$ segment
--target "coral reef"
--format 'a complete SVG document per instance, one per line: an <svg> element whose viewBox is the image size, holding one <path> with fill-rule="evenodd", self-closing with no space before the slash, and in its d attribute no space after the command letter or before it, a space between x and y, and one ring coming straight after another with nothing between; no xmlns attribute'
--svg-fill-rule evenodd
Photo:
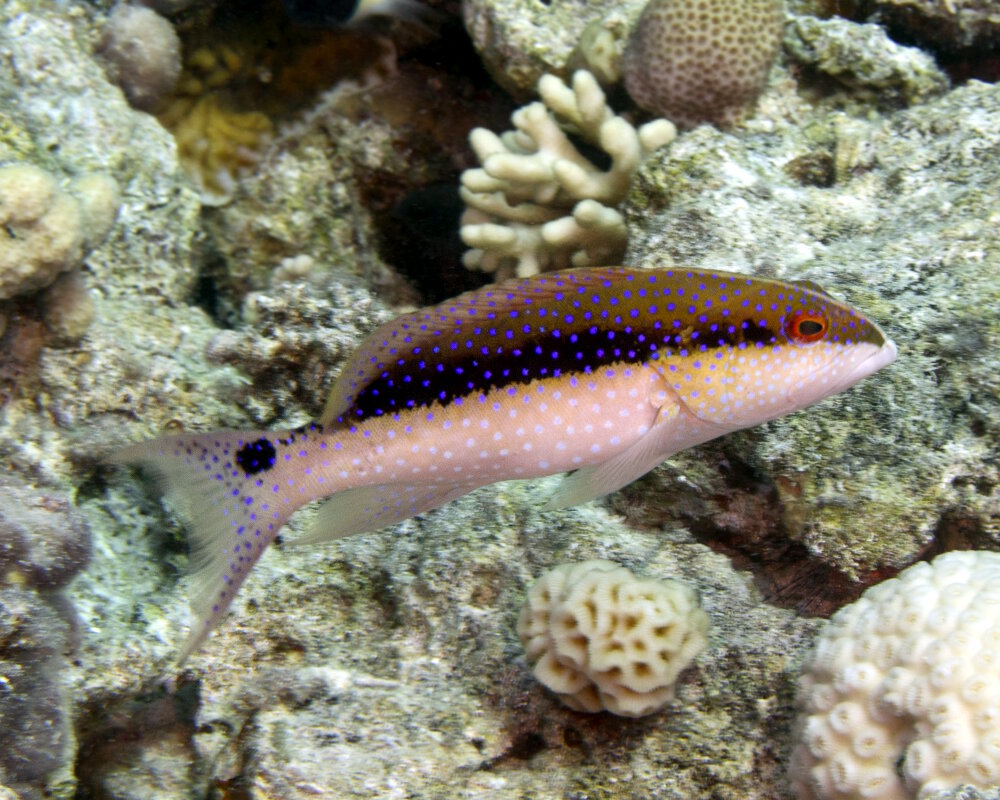
<svg viewBox="0 0 1000 800"><path fill-rule="evenodd" d="M86 279L80 271L75 270L60 275L52 285L46 290L42 299L43 315L48 329L53 335L53 341L57 343L70 343L80 339L88 330L96 315L96 307L88 288Z"/></svg>
<svg viewBox="0 0 1000 800"><path fill-rule="evenodd" d="M624 219L613 207L624 199L642 159L674 138L675 128L662 119L636 129L606 105L603 91L590 72L577 71L570 88L553 75L543 76L538 87L542 100L517 110L510 119L516 129L499 136L479 127L470 134L470 142L482 166L463 172L461 195L468 208L461 219L461 239L472 248L463 259L467 267L496 274L497 280L515 274L521 277L570 266L619 264L627 240ZM563 127L606 152L612 162L606 171L594 165L572 142Z"/></svg>
<svg viewBox="0 0 1000 800"><path fill-rule="evenodd" d="M632 98L640 107L671 120L680 127L689 128L704 122L726 125L739 121L746 113L766 84L770 68L780 44L784 20L784 0L649 0L631 33L625 52L622 67L625 86Z"/></svg>
<svg viewBox="0 0 1000 800"><path fill-rule="evenodd" d="M360 92L392 77L396 71L397 48L393 38L355 25L330 27L295 25L289 17L290 8L277 1L260 5L253 14L235 13L231 3L201 10L199 25L184 25L184 66L173 95L161 108L157 117L177 138L180 159L207 205L218 206L230 202L240 181L260 168L261 161L282 122L297 128L301 116L336 87ZM330 9L311 8L321 17Z"/></svg>
<svg viewBox="0 0 1000 800"><path fill-rule="evenodd" d="M113 78L121 87L130 104L137 109L153 111L173 89L181 72L181 43L172 23L149 8L122 3L114 7L108 18L101 50L110 67Z"/></svg>
<svg viewBox="0 0 1000 800"><path fill-rule="evenodd" d="M6 585L0 581L0 680L4 689L0 694L0 721L3 745L0 749L0 787L6 785L17 793L18 800L52 797L71 797L74 783L72 774L75 745L71 723L72 703L65 686L66 662L63 653L70 649L70 627L57 611L36 592Z"/></svg>
<svg viewBox="0 0 1000 800"><path fill-rule="evenodd" d="M350 274L338 271L324 273L325 286L297 277L292 281L278 282L269 290L248 294L240 313L248 327L217 332L206 349L206 357L211 363L237 366L249 377L249 384L238 389L236 399L259 424L270 424L282 407L303 406L319 414L333 381L332 368L351 354L355 342L391 316L388 310L370 296Z"/></svg>
<svg viewBox="0 0 1000 800"><path fill-rule="evenodd" d="M1000 800L1000 789L985 790L981 790L968 786L944 790L937 792L931 793L926 800Z"/></svg>
<svg viewBox="0 0 1000 800"><path fill-rule="evenodd" d="M636 717L656 712L673 699L675 679L707 645L708 617L699 605L694 591L681 581L640 579L627 569L604 559L561 565L544 574L530 588L516 626L536 678L570 708L591 713L606 710L618 715Z"/></svg>
<svg viewBox="0 0 1000 800"><path fill-rule="evenodd" d="M839 800L929 798L934 792L966 784L987 789L1000 785L1000 553L984 551L951 552L903 570L898 577L869 588L859 600L838 612L820 632L816 647L804 665L799 688L799 735L790 770L796 792L801 799Z"/></svg>
<svg viewBox="0 0 1000 800"><path fill-rule="evenodd" d="M620 14L614 12L587 25L566 62L566 70L571 73L581 70L589 71L603 87L608 88L620 81L624 51L629 32L626 21Z"/></svg>
<svg viewBox="0 0 1000 800"><path fill-rule="evenodd" d="M0 486L0 584L52 589L64 586L88 563L91 551L91 534L87 522L67 500L55 493L32 489L8 474L6 483Z"/></svg>
<svg viewBox="0 0 1000 800"><path fill-rule="evenodd" d="M631 222L629 264L697 263L814 282L836 293L841 292L883 322L905 356L871 384L852 390L841 404L833 403L771 424L769 429L731 438L723 462L710 462L706 481L705 453L680 454L631 500L651 510L653 524L672 524L707 497L718 503L713 481L730 486L726 504L738 509L743 489L737 477L744 471L774 488L779 519L773 532L787 542L801 544L816 562L834 567L853 581L878 580L881 567L901 568L936 546L995 546L1000 540L1000 478L997 439L1000 340L992 310L1000 300L1000 286L982 265L1000 257L996 228L1000 173L977 167L1000 154L1000 139L991 126L1000 116L1000 93L995 86L972 82L938 98L887 116L865 121L842 113L843 94L833 92L807 124L770 122L736 136L702 125L644 164L625 210ZM726 524L752 537L756 520L739 515ZM790 166L826 163L827 177L819 180ZM719 532L711 519L693 523L709 536ZM688 497L684 504L671 506L670 497ZM954 332L945 338L931 332L939 328Z"/></svg>
<svg viewBox="0 0 1000 800"><path fill-rule="evenodd" d="M602 28L609 34L594 37L598 49L609 43L616 51L626 32L631 29L647 0L628 0L610 5L602 0L584 0L572 3L540 3L535 0L465 0L462 4L462 13L466 29L491 76L507 91L521 102L526 102L535 92L538 82L545 74L566 75L567 68L579 67L590 68L585 59L577 60L581 54L577 53L572 67L568 67L568 62L588 29L587 39Z"/></svg>
<svg viewBox="0 0 1000 800"><path fill-rule="evenodd" d="M50 173L31 164L23 163L0 167L0 300L32 292L51 284L57 276L77 266L85 254L104 239L113 224L119 203L118 190L113 180L105 176L90 176L76 181L63 191Z"/></svg>
<svg viewBox="0 0 1000 800"><path fill-rule="evenodd" d="M40 588L6 586L0 624L19 645L2 656L18 702L55 696L51 727L14 740L0 724L0 754L20 753L57 772L16 785L7 771L0 796L97 797L373 797L621 797L786 799L795 675L819 622L764 601L750 574L762 552L781 570L778 591L823 592L825 610L924 551L1000 544L997 288L1000 100L997 87L969 81L934 99L918 90L919 51L893 51L887 83L873 70L882 43L863 26L831 21L821 32L831 48L795 50L736 136L702 125L643 163L622 208L629 227L629 263L727 267L819 283L870 311L900 345L900 360L870 384L796 416L679 456L615 501L558 512L538 511L552 483L498 485L389 530L310 550L291 546L297 529L254 570L234 619L179 677L169 670L189 591L181 530L147 484L108 471L97 459L112 445L166 431L305 422L348 349L404 295L379 249L378 217L414 188L451 183L469 160L464 139L470 123L501 131L509 111L439 49L443 66L414 74L409 60L389 101L360 95L351 118L329 104L277 139L228 207L205 211L179 170L172 136L150 116L132 109L92 55L109 4L2 0L0 15L0 163L30 162L57 176L111 174L123 192L113 234L84 260L97 317L74 347L52 347L41 321L43 297L15 298L4 302L3 375L16 349L33 351L39 374L31 390L14 394L0 415L0 454L13 472L45 478L89 520L94 542L90 563L61 591L79 615L78 646ZM712 622L714 643L676 683L677 704L651 721L574 713L545 695L524 665L514 627L527 584L557 563L609 558L640 574L670 575L696 586ZM542 73L558 73L587 23L639 14L639 3L465 0L494 72L527 98ZM832 81L820 68L841 36L860 69ZM453 283L428 262L425 283L446 292ZM995 799L996 792L954 790L948 800ZM73 653L46 666L43 646ZM205 352L232 357L238 368L209 361Z"/></svg>

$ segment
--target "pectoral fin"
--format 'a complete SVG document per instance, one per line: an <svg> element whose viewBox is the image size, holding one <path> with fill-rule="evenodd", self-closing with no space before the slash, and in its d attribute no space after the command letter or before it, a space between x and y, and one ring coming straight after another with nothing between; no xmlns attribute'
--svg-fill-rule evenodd
<svg viewBox="0 0 1000 800"><path fill-rule="evenodd" d="M680 448L670 444L670 437L664 435L680 415L680 402L673 401L662 407L652 427L642 438L623 452L600 464L579 469L565 477L542 510L553 510L583 503L614 491L632 482L648 472Z"/></svg>

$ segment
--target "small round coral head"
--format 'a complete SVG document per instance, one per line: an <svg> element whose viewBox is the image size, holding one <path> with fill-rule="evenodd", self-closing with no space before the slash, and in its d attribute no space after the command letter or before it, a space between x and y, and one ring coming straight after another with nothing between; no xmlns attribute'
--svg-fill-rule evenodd
<svg viewBox="0 0 1000 800"><path fill-rule="evenodd" d="M739 275L690 273L698 278L697 285L686 287L691 303L685 320L658 361L660 371L689 412L701 420L729 429L747 427L791 413L850 387L895 360L896 347L876 324L860 311L832 297L813 284L788 283Z"/></svg>

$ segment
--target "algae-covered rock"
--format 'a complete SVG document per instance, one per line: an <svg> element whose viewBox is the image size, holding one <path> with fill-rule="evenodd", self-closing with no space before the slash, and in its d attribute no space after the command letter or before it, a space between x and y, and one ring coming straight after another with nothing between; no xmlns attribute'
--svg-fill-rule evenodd
<svg viewBox="0 0 1000 800"><path fill-rule="evenodd" d="M860 4L863 13L876 15L895 30L900 31L908 39L918 39L933 47L946 50L959 50L972 47L984 47L988 49L993 45L1000 30L1000 16L992 3L981 0L867 0Z"/></svg>
<svg viewBox="0 0 1000 800"><path fill-rule="evenodd" d="M72 724L75 698L71 695L67 657L75 655L79 641L74 608L61 589L88 563L92 537L86 520L59 489L35 487L10 472L0 484L0 784L12 785L21 798L72 797L74 788L73 770L76 742Z"/></svg>
<svg viewBox="0 0 1000 800"><path fill-rule="evenodd" d="M890 39L883 28L874 24L860 25L841 18L819 19L809 16L792 16L785 28L784 47L791 59L844 86L855 99L889 109L922 101L945 91L949 85L948 79L929 54L917 48L898 45Z"/></svg>
<svg viewBox="0 0 1000 800"><path fill-rule="evenodd" d="M577 2L558 0L548 3L540 3L535 0L471 0L463 3L463 15L466 27L491 76L517 99L524 100L532 95L540 77L547 73L567 76L566 66L588 26L599 26L618 39L623 38L643 8L644 0L632 0L612 6L596 0ZM586 61L573 66L592 67Z"/></svg>
<svg viewBox="0 0 1000 800"><path fill-rule="evenodd" d="M204 679L196 743L206 758L215 757L214 776L226 785L250 786L254 796L276 798L391 796L400 783L417 796L454 797L486 795L509 800L527 795L554 800L579 793L605 798L617 797L621 786L673 797L735 796L758 799L784 796L775 769L780 744L774 735L786 722L794 687L784 672L808 641L815 624L762 604L752 586L719 556L680 531L638 533L596 507L586 507L557 515L538 512L538 501L551 490L552 481L485 490L397 529L310 552L286 546L264 558L236 600L241 609L191 662ZM561 560L607 558L646 575L696 582L714 634L708 649L678 683L676 703L646 721L628 721L608 715L582 715L561 707L530 675L514 630L524 592L533 579ZM254 680L223 664L249 665Z"/></svg>
<svg viewBox="0 0 1000 800"><path fill-rule="evenodd" d="M852 577L880 567L901 567L921 554L935 538L971 536L1000 542L1000 475L997 470L997 429L1000 413L997 352L1000 338L996 312L1000 287L990 266L999 260L1000 171L990 168L1000 151L1000 94L995 87L972 82L935 102L868 123L831 111L807 127L736 137L705 128L677 140L670 150L648 162L632 199L632 262L641 264L690 263L816 282L869 312L900 346L896 365L845 395L742 435L736 456L772 486L780 503L782 533ZM831 165L830 184L819 186L787 167L808 154L826 153ZM698 463L712 450L695 450L672 459L670 470L658 473L670 483L704 468ZM656 499L665 520L674 513Z"/></svg>
<svg viewBox="0 0 1000 800"><path fill-rule="evenodd" d="M5 54L0 69L0 165L24 161L48 172L57 181L95 173L112 179L121 192L118 220L110 238L88 256L86 264L97 280L114 292L156 292L176 298L187 296L196 278L190 266L192 223L200 206L178 167L175 147L169 134L154 119L129 107L120 90L109 82L92 53L97 34L84 6L69 14L40 4L10 0L0 5L0 48ZM95 245L101 242L92 229L110 221L100 209L107 206L107 193L93 183L81 183L83 214L80 236Z"/></svg>

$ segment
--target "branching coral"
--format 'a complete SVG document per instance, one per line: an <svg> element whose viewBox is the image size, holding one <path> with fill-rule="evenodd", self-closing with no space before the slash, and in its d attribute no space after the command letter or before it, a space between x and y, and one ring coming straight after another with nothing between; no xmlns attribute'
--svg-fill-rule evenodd
<svg viewBox="0 0 1000 800"><path fill-rule="evenodd" d="M462 173L461 195L468 208L462 218L461 238L471 248L463 259L467 267L506 276L523 276L570 266L607 265L619 262L625 250L626 232L622 216L614 207L625 198L635 173L645 156L674 139L675 127L667 120L656 120L637 129L607 106L603 91L590 73L580 70L573 76L572 89L555 76L545 74L538 85L541 100L517 110L510 118L515 129L499 136L479 127L470 134L470 142L482 166ZM607 152L612 164L602 171L573 144L570 133Z"/></svg>

